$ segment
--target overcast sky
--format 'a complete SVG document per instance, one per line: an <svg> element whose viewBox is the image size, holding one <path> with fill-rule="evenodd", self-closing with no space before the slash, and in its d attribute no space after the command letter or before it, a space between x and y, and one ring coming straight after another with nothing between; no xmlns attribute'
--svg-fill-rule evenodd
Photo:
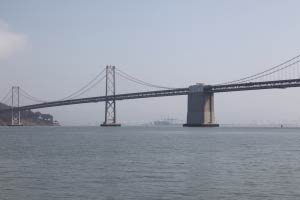
<svg viewBox="0 0 300 200"><path fill-rule="evenodd" d="M141 0L113 1L55 0L51 1L27 0L0 0L0 95L1 99L12 85L18 85L32 95L47 100L54 100L68 95L84 85L108 64L113 65L134 76L152 83L174 87L185 87L199 82L211 84L227 81L255 73L271 67L300 53L299 37L300 33L300 1L264 0L243 1L239 0L175 1L151 1ZM239 92L216 94L215 99L216 118L219 123L276 123L281 121L300 122L300 88L283 90L270 90ZM171 117L183 120L186 118L187 96L122 101L117 103L118 120L122 122L142 122ZM104 103L99 103L42 109L39 111L52 114L64 125L98 125L104 120ZM122 79L117 79L117 93L152 90L149 88L136 86ZM103 85L89 92L86 96L95 96L103 94ZM23 104L31 103L23 100Z"/></svg>

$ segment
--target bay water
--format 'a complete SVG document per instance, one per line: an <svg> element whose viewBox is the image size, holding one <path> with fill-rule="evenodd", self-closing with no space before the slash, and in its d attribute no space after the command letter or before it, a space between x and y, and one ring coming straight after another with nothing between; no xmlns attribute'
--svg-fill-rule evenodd
<svg viewBox="0 0 300 200"><path fill-rule="evenodd" d="M169 199L206 200L223 199L227 200L242 199L300 199L300 129L294 128L194 128L172 127L0 127L0 200L47 200L60 199L85 200L89 199L112 200Z"/></svg>

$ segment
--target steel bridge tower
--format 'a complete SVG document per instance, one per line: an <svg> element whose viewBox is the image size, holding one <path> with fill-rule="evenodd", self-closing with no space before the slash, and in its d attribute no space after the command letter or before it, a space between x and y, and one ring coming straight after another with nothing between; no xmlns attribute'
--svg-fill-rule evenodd
<svg viewBox="0 0 300 200"><path fill-rule="evenodd" d="M120 124L116 123L116 103L114 97L113 100L106 100L105 103L105 121L100 125L103 126L120 126ZM116 81L115 80L115 66L106 66L106 97L109 96L115 96Z"/></svg>
<svg viewBox="0 0 300 200"><path fill-rule="evenodd" d="M11 105L11 126L21 126L21 119L20 112L18 108L20 107L20 99L19 97L20 87L16 86L13 86L12 89L11 100L12 98ZM15 108L17 108L17 111L15 111Z"/></svg>

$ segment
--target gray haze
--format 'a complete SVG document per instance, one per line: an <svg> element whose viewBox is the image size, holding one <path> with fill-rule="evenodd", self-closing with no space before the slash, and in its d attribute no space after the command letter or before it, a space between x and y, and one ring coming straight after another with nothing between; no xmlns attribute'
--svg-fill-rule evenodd
<svg viewBox="0 0 300 200"><path fill-rule="evenodd" d="M67 96L85 84L108 64L114 65L126 72L143 80L160 85L175 87L185 87L198 82L209 84L224 82L258 72L275 65L300 53L299 39L300 29L299 1L237 1L191 1L120 1L57 1L25 1L1 0L0 8L0 98L2 98L12 85L18 85L34 96L47 100L54 100ZM216 118L219 123L265 123L300 122L300 88L279 90L253 91L217 94L215 100ZM186 97L165 97L157 98L125 101L117 103L118 120L122 122L143 122L168 117L172 117L184 120L186 116ZM98 125L104 119L104 103L99 103L42 109L40 111L53 114L63 125ZM140 87L118 78L117 93L153 90L150 88ZM89 92L86 96L104 95L103 86ZM32 103L23 100L23 104Z"/></svg>

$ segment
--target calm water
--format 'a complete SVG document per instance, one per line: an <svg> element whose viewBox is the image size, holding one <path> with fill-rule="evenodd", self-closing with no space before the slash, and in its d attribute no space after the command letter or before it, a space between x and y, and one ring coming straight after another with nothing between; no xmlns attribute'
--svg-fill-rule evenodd
<svg viewBox="0 0 300 200"><path fill-rule="evenodd" d="M0 127L0 200L19 200L88 199L105 199L109 200L146 199L226 199L230 200L237 199L300 199L300 129L258 128L216 128L210 129L200 128L139 128L125 127L119 128L77 127Z"/></svg>

